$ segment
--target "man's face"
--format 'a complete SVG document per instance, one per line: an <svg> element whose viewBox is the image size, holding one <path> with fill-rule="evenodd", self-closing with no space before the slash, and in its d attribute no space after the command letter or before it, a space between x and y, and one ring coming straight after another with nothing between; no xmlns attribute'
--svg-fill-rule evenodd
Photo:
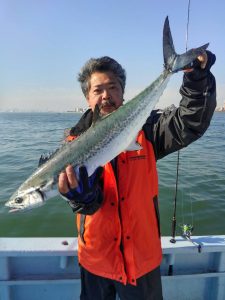
<svg viewBox="0 0 225 300"><path fill-rule="evenodd" d="M90 84L90 88L86 98L91 109L94 111L95 105L98 104L100 111L101 115L106 115L112 112L122 105L123 101L123 95L122 88L118 80L115 75L111 72L94 72L91 76L89 83Z"/></svg>

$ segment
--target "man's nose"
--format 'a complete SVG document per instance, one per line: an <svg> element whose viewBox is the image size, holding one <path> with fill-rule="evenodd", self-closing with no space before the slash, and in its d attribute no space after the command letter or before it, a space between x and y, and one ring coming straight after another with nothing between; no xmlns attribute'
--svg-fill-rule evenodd
<svg viewBox="0 0 225 300"><path fill-rule="evenodd" d="M104 89L103 91L102 98L105 99L110 99L111 97L110 93L108 89Z"/></svg>

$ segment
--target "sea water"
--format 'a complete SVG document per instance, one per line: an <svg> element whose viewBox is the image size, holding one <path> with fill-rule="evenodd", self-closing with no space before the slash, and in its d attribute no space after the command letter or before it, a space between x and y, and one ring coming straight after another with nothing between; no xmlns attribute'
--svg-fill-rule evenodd
<svg viewBox="0 0 225 300"><path fill-rule="evenodd" d="M82 115L74 113L0 113L0 237L57 237L76 236L75 217L67 203L60 196L48 201L44 206L22 213L9 214L4 204L24 180L36 169L41 155L52 151L58 147L63 139L65 128L71 128ZM194 228L194 235L225 234L225 129L225 113L219 112L214 114L211 124L204 136L180 152L177 203L177 234L180 234L180 225L185 224L192 224ZM163 235L170 235L174 203L177 166L177 153L174 153L157 162L159 177L159 189L161 229Z"/></svg>

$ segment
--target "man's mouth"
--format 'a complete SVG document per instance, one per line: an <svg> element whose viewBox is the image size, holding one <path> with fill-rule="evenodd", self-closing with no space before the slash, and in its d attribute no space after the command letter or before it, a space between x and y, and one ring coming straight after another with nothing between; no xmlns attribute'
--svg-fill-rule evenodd
<svg viewBox="0 0 225 300"><path fill-rule="evenodd" d="M113 108L114 106L106 104L106 105L101 106L101 109Z"/></svg>
<svg viewBox="0 0 225 300"><path fill-rule="evenodd" d="M106 110L110 110L115 109L115 105L111 100L107 100L103 102L102 103L100 107L101 112L103 109L103 111Z"/></svg>

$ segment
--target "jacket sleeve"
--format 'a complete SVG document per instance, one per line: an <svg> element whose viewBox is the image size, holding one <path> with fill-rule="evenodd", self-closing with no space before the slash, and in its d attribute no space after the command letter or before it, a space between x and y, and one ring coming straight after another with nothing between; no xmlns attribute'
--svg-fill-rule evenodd
<svg viewBox="0 0 225 300"><path fill-rule="evenodd" d="M153 145L155 153L156 159L160 159L173 152L185 147L202 136L209 126L211 120L216 106L216 85L214 77L210 71L204 72L196 72L194 71L189 73L184 73L183 83L180 89L180 92L182 96L179 107L172 110L166 110L160 114L158 111L153 111L143 127L146 137Z"/></svg>

